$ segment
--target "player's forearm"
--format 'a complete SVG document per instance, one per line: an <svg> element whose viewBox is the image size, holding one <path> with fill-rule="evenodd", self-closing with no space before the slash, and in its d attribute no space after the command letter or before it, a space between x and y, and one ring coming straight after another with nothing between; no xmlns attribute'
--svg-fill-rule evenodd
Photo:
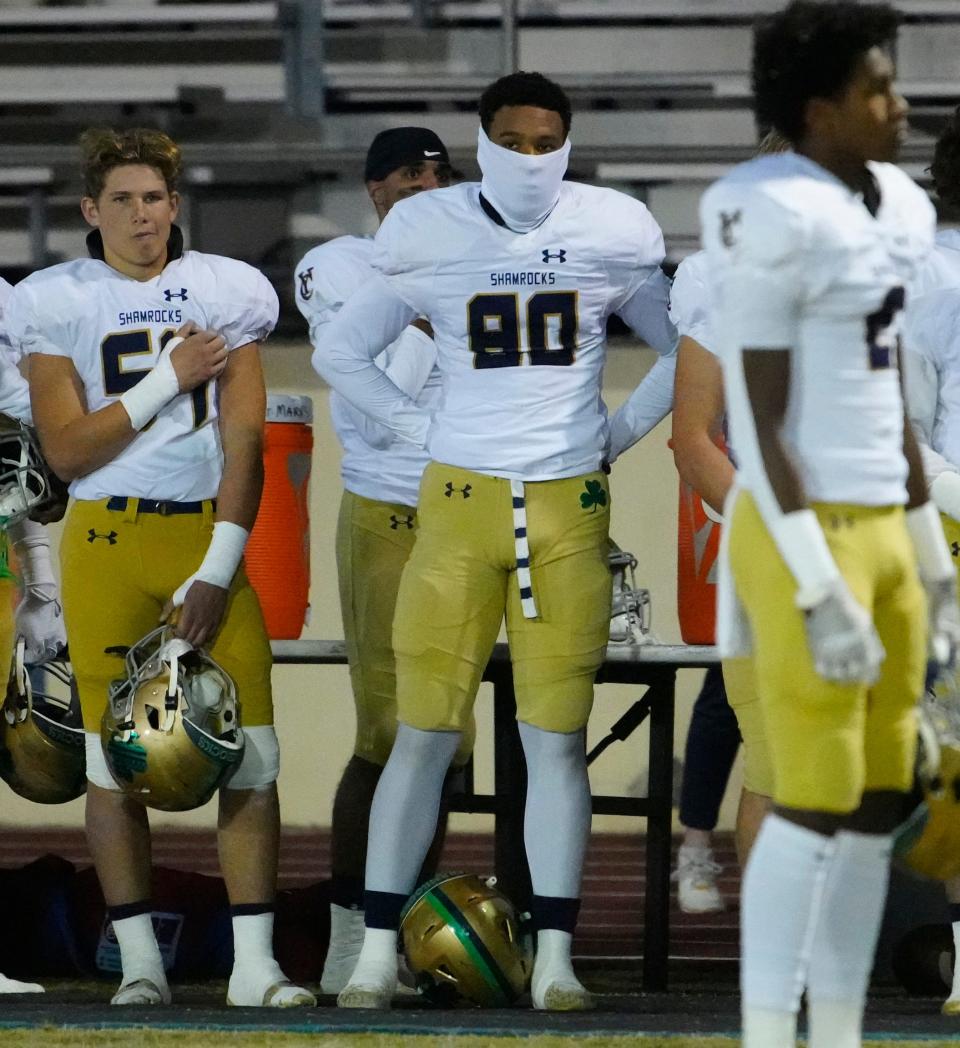
<svg viewBox="0 0 960 1048"><path fill-rule="evenodd" d="M262 434L258 430L240 435L234 433L224 447L224 468L217 496L217 521L230 521L249 532L255 523L262 493L264 476Z"/></svg>
<svg viewBox="0 0 960 1048"><path fill-rule="evenodd" d="M609 461L613 462L621 454L640 440L669 413L673 405L675 358L658 358L654 365L628 399L614 415L610 424L610 444Z"/></svg>
<svg viewBox="0 0 960 1048"><path fill-rule="evenodd" d="M912 509L920 506L929 501L930 494L924 472L924 463L915 433L905 412L903 423L903 450L908 466L908 473L906 485L908 498L907 509Z"/></svg>
<svg viewBox="0 0 960 1048"><path fill-rule="evenodd" d="M59 426L50 422L38 423L37 428L45 458L55 473L67 483L101 468L117 457L138 436L123 405L118 402ZM38 419L38 409L34 403L34 418Z"/></svg>
<svg viewBox="0 0 960 1048"><path fill-rule="evenodd" d="M727 495L735 477L735 471L732 464L725 454L713 443L708 434L701 434L679 437L675 434L673 440L673 449L675 464L682 479L699 494L701 498L717 512L722 513Z"/></svg>

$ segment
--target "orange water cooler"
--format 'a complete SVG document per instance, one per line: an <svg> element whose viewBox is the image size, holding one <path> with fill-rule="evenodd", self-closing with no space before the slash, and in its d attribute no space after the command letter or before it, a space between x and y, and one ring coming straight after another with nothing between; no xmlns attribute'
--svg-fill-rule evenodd
<svg viewBox="0 0 960 1048"><path fill-rule="evenodd" d="M262 605L268 633L271 639L298 639L309 615L310 550L309 510L309 485L313 444L311 399L307 396L268 394L264 447L264 486L259 512L245 551L246 571Z"/></svg>
<svg viewBox="0 0 960 1048"><path fill-rule="evenodd" d="M682 639L687 644L715 644L717 565L722 525L716 514L689 485L680 478L679 485L678 529L678 567L677 586L678 614Z"/></svg>

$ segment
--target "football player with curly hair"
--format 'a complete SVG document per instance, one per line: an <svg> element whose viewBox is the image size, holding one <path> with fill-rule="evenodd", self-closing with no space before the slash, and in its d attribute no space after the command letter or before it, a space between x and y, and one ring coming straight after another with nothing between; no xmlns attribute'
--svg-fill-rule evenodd
<svg viewBox="0 0 960 1048"><path fill-rule="evenodd" d="M743 1041L746 1048L793 1048L801 993L806 990L811 1048L859 1047L863 1009L886 893L892 838L913 782L917 734L916 703L923 690L928 647L949 661L960 633L953 566L903 403L897 345L906 288L933 246L935 214L924 192L893 164L906 128L906 104L895 88L892 56L898 17L888 5L797 0L759 24L754 36L753 83L758 124L775 128L792 143L794 151L741 164L707 191L700 206L703 236L716 296L727 410L738 461L737 492L729 504L718 599L718 640L725 655L751 653L774 770L774 809L764 820L745 872L741 913Z"/></svg>
<svg viewBox="0 0 960 1048"><path fill-rule="evenodd" d="M229 1004L280 1007L315 1003L312 994L287 982L273 955L272 933L279 835L278 751L270 688L271 654L258 600L241 566L244 545L257 513L263 477L262 451L265 397L258 347L275 326L277 295L259 272L236 260L185 249L178 227L180 148L160 130L90 130L81 137L88 257L41 270L17 285L8 307L8 329L18 351L29 356L33 414L47 460L70 485L71 500L61 545L64 612L87 738L86 832L122 957L122 982L112 1002L121 1006L166 1003L171 997L151 919L150 830L145 805L119 789L105 760L99 732L110 683L122 673L122 661L106 649L132 645L178 607L177 635L193 647L206 646L237 684L246 741L241 764L219 795L218 846L233 917L234 965L228 989Z"/></svg>
<svg viewBox="0 0 960 1048"><path fill-rule="evenodd" d="M394 624L399 728L371 808L365 895L366 933L357 967L338 1001L343 1007L385 1007L397 984L396 935L401 912L433 836L444 778L468 724L481 676L505 616L511 652L519 727L528 773L524 838L533 884L532 914L538 937L531 996L536 1009L567 1010L592 1008L592 999L573 972L570 952L592 810L583 735L610 629L611 577L608 565L609 488L602 467L610 435L600 389L609 314L616 313L665 356L675 352L676 333L667 316L669 282L659 267L665 253L660 229L642 203L614 191L564 181L570 150L571 103L560 87L538 73L518 72L494 82L481 96L477 155L483 180L423 193L394 205L374 240L376 278L348 301L318 342L313 364L338 392L400 437L429 451L418 502L419 531L401 579ZM442 381L441 402L432 416L376 366L374 358L419 314L431 322Z"/></svg>

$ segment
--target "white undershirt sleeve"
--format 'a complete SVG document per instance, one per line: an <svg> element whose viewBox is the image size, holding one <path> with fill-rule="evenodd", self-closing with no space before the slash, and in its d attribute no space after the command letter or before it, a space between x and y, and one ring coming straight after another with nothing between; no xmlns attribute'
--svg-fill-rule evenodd
<svg viewBox="0 0 960 1048"><path fill-rule="evenodd" d="M657 265L651 268L649 276L617 311L617 315L641 338L662 356L670 356L676 353L679 337L669 314L670 294L670 280Z"/></svg>
<svg viewBox="0 0 960 1048"><path fill-rule="evenodd" d="M607 461L611 463L648 433L672 410L676 364L676 356L658 357L653 366L625 403L616 411L610 422L610 443Z"/></svg>

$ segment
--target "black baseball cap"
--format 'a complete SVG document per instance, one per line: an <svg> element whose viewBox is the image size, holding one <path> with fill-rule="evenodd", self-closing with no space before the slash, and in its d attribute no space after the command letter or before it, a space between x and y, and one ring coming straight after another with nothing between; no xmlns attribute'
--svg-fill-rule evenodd
<svg viewBox="0 0 960 1048"><path fill-rule="evenodd" d="M446 147L438 136L430 129L419 127L398 127L379 132L370 145L366 159L364 181L379 181L398 168L431 160L446 164L450 163Z"/></svg>

